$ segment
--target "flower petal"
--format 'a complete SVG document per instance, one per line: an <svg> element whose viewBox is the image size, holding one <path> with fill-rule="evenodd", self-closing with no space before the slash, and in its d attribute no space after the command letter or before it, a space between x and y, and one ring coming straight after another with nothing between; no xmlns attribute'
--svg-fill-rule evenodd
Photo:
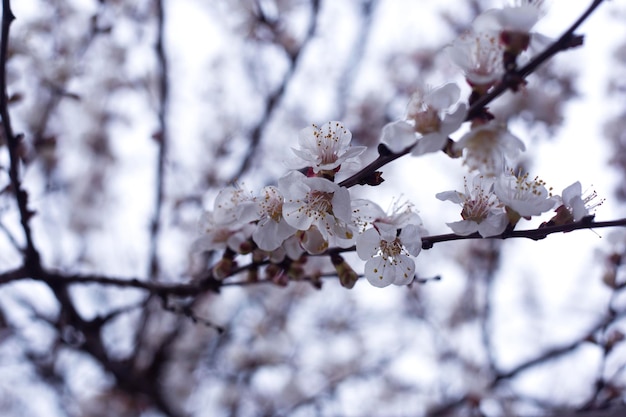
<svg viewBox="0 0 626 417"><path fill-rule="evenodd" d="M394 282L396 277L394 267L381 257L375 257L367 261L364 268L364 274L371 285L381 288L388 286Z"/></svg>

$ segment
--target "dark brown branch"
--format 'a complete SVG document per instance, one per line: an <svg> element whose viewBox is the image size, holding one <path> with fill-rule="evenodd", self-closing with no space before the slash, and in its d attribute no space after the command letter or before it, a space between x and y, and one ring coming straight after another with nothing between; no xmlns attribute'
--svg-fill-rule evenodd
<svg viewBox="0 0 626 417"><path fill-rule="evenodd" d="M24 267L20 267L12 270L10 270L0 274L0 285L1 285L29 278L29 275Z"/></svg>
<svg viewBox="0 0 626 417"><path fill-rule="evenodd" d="M543 227L532 229L507 232L487 238L491 239L525 238L537 241L545 238L549 235L555 233L564 233L584 229L591 229L611 227L622 227L626 226L626 218L610 221L598 222L594 222L592 217L587 217L577 222L563 225ZM436 243L448 241L472 239L483 239L477 232L467 236L462 236L454 234L448 234L426 237L422 239L422 245L423 249L430 249Z"/></svg>
<svg viewBox="0 0 626 417"><path fill-rule="evenodd" d="M398 153L393 153L388 150L385 145L381 144L379 147L379 156L373 161L361 170L350 177L340 182L338 185L349 188L355 185L362 184L364 180L373 175L378 169L387 164L411 152L413 145L410 146ZM387 150L381 152L381 149Z"/></svg>
<svg viewBox="0 0 626 417"><path fill-rule="evenodd" d="M170 284L142 280L135 278L128 279L122 278L115 278L107 276L87 275L67 275L56 273L46 273L38 277L32 278L46 282L61 282L67 284L99 284L104 285L139 289L144 290L156 295L163 296L169 295L176 296L186 296L197 295L203 292L208 291L218 292L221 285L220 281L218 281L210 277L192 283Z"/></svg>
<svg viewBox="0 0 626 417"><path fill-rule="evenodd" d="M481 237L477 232L466 236L454 234L447 234L428 236L422 237L422 249L431 249L437 243L452 241L474 239L498 239L525 238L537 241L546 238L548 235L556 233L564 233L584 229L593 229L611 227L622 227L626 226L626 218L610 221L598 222L594 222L592 216L588 216L578 222L562 225L555 226L541 227L534 229L521 230L508 232L486 238ZM353 246L348 248L334 248L327 251L322 255L329 255L333 253L339 253L355 251L357 249Z"/></svg>
<svg viewBox="0 0 626 417"><path fill-rule="evenodd" d="M161 215L164 198L165 178L165 164L168 148L168 131L167 116L169 96L169 85L168 81L169 73L169 67L164 43L165 21L163 0L156 0L157 20L157 40L155 48L159 70L158 87L159 94L158 113L159 128L154 138L158 145L158 156L157 158L154 211L150 232L149 267L149 278L156 279L160 271L158 253L161 224Z"/></svg>
<svg viewBox="0 0 626 417"><path fill-rule="evenodd" d="M31 274L26 268L21 267L16 269L0 274L0 286L8 283L25 280L33 280L47 283L51 287L60 286L65 286L75 284L94 284L126 288L132 288L146 291L152 294L160 296L188 296L197 295L203 292L209 291L218 292L221 286L221 282L209 277L190 283L170 284L144 280L136 278L119 278L92 274L88 275L72 274L65 274L58 272L42 270L35 274Z"/></svg>
<svg viewBox="0 0 626 417"><path fill-rule="evenodd" d="M254 282L224 282L216 279L210 274L190 283L170 284L144 280L136 278L116 278L107 276L93 275L65 274L46 270L32 271L23 267L0 274L0 285L16 281L28 279L44 282L53 287L57 285L88 284L95 284L139 289L161 297L168 296L193 296L209 291L218 293L223 286L251 285L255 283L270 282L265 280ZM597 222L596 223L591 216L574 223L563 225L508 232L487 239L525 238L535 240L541 240L554 233L562 233L585 229L594 229L610 227L626 227L626 218L611 221ZM436 243L459 240L478 239L484 239L476 233L466 236L451 234L428 236L422 238L422 249L430 249ZM269 262L264 261L241 266L236 269L231 276L247 270L255 269ZM332 248L319 256L326 256L335 253L350 252L355 250L355 246L348 248Z"/></svg>
<svg viewBox="0 0 626 417"><path fill-rule="evenodd" d="M2 129L8 145L10 162L9 173L12 188L15 194L20 215L20 221L24 234L26 242L26 246L24 250L25 264L29 267L37 270L40 266L40 257L33 240L29 221L33 213L28 208L28 195L26 191L22 189L19 170L20 160L20 138L14 134L8 109L8 95L6 79L6 70L8 51L8 42L10 26L15 17L11 9L10 0L3 0L3 9L0 48L0 115L2 119Z"/></svg>
<svg viewBox="0 0 626 417"><path fill-rule="evenodd" d="M148 265L148 280L153 282L157 280L160 273L159 246L161 231L161 220L165 189L165 163L168 151L168 130L167 117L169 98L169 70L168 61L165 49L165 16L163 0L155 0L157 37L154 49L157 60L158 77L157 81L158 99L158 107L157 116L159 125L158 130L153 136L158 148L158 152L156 164L154 206L154 211L150 226ZM139 354L144 348L143 344L146 339L145 333L148 329L144 326L140 326L137 331L135 339L135 356ZM147 304L146 308L142 310L139 322L144 323L148 322L154 310Z"/></svg>

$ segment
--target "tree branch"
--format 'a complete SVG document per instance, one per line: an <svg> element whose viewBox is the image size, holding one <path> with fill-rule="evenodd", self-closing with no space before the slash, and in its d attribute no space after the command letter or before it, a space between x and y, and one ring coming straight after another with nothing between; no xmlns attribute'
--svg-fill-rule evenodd
<svg viewBox="0 0 626 417"><path fill-rule="evenodd" d="M0 286L11 282L28 279L44 282L53 287L57 285L86 284L95 284L139 289L161 297L170 296L194 296L209 291L218 293L222 287L227 286L251 285L255 283L263 283L269 281L243 282L227 282L215 279L210 273L190 283L170 284L144 280L137 278L116 278L108 276L96 275L65 274L42 269L34 272L27 268L22 267L0 274ZM571 232L576 230L626 226L626 218L610 221L594 222L593 217L589 216L578 222L564 225L544 227L534 229L506 232L500 235L490 237L485 239L498 239L525 238L535 240L541 240L551 234ZM428 236L422 238L422 249L431 249L435 243L460 240L477 239L484 239L479 234L475 233L467 236L451 234ZM230 276L234 276L244 271L257 268L268 263L268 261L252 263L238 267ZM328 256L332 254L355 251L357 249L353 246L349 248L333 248L317 256Z"/></svg>
<svg viewBox="0 0 626 417"><path fill-rule="evenodd" d="M507 90L511 88L515 88L520 84L517 82L511 82L511 80L522 80L536 70L539 66L558 53L579 45L582 40L574 35L574 31L587 19L604 0L594 0L585 12L571 26L560 38L553 43L541 53L533 58L530 62L520 69L512 74L505 74L501 82L497 85L488 93L482 96L472 104L468 111L467 120L470 120L479 114L488 104Z"/></svg>
<svg viewBox="0 0 626 417"><path fill-rule="evenodd" d="M489 93L483 95L470 106L466 117L466 121L470 120L482 112L486 105L502 94L508 89L517 87L519 83L532 73L543 63L558 53L578 45L576 38L573 33L593 12L604 0L594 0L587 10L580 17L564 34L541 53L536 56L526 65L517 71L505 74L500 83L495 86ZM360 184L364 184L367 179L374 175L375 171L387 164L411 152L413 145L410 146L398 153L394 153L388 150L386 146L382 144L379 147L379 156L373 161L361 170L350 177L339 183L339 185L348 188Z"/></svg>
<svg viewBox="0 0 626 417"><path fill-rule="evenodd" d="M3 6L2 23L0 45L0 115L2 119L2 127L8 146L10 162L9 173L12 188L15 194L20 216L20 221L26 242L26 247L24 250L25 264L30 267L37 270L40 266L40 256L35 246L32 236L29 221L33 213L28 208L28 195L26 191L22 189L19 171L20 159L20 138L14 134L8 109L8 95L6 79L6 70L8 51L8 42L10 26L15 17L11 9L10 0L3 0Z"/></svg>
<svg viewBox="0 0 626 417"><path fill-rule="evenodd" d="M577 230L586 229L593 229L611 227L622 227L626 226L626 218L611 221L593 222L593 216L588 216L577 222L562 225L542 227L535 229L531 229L506 232L501 234L484 238L477 233L478 232L465 236L454 234L447 234L428 236L422 237L422 249L431 249L437 243L452 241L474 239L498 239L525 238L537 241L545 238L551 234L558 233L565 233ZM335 253L351 252L356 250L356 246L346 248L332 248L321 255L329 255Z"/></svg>
<svg viewBox="0 0 626 417"><path fill-rule="evenodd" d="M160 271L158 253L160 232L161 228L161 215L164 198L165 178L165 163L168 150L168 130L167 115L169 99L169 67L164 43L165 29L165 20L163 0L156 0L157 20L157 41L155 47L159 71L158 86L159 93L158 114L159 128L154 137L158 145L158 153L156 173L154 212L150 230L149 267L149 275L150 279L156 279Z"/></svg>

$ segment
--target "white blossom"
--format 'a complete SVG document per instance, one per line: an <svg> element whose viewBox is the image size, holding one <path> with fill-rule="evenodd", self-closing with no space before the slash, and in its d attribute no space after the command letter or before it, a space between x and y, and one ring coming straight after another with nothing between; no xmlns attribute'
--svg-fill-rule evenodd
<svg viewBox="0 0 626 417"><path fill-rule="evenodd" d="M584 197L582 195L582 187L579 181L577 181L564 189L561 196L562 204L571 216L571 219L575 222L579 221L584 217L591 215L591 212L594 208L603 203L604 199L591 204L591 202L597 198L597 194L594 190L588 195Z"/></svg>
<svg viewBox="0 0 626 417"><path fill-rule="evenodd" d="M463 151L465 164L472 170L476 170L485 175L492 176L496 176L504 172L505 167L517 157L521 151L525 151L525 145L521 140L509 132L505 125L493 121L491 122L474 127L453 145L453 151Z"/></svg>
<svg viewBox="0 0 626 417"><path fill-rule="evenodd" d="M460 97L460 89L456 84L450 83L437 88L418 89L413 95L407 107L407 114L406 119L389 123L383 127L381 140L393 153L398 153L413 145L412 154L418 155L441 150L446 144L448 136L459 128L464 121L468 110L464 103L459 104L453 111L451 107L456 104Z"/></svg>
<svg viewBox="0 0 626 417"><path fill-rule="evenodd" d="M249 192L239 187L230 186L218 192L214 205L213 218L216 224L227 225L242 225L258 219L258 215L254 196Z"/></svg>
<svg viewBox="0 0 626 417"><path fill-rule="evenodd" d="M362 231L363 231L374 223L375 220L386 217L386 213L379 205L372 201L367 199L354 199L352 202L352 222Z"/></svg>
<svg viewBox="0 0 626 417"><path fill-rule="evenodd" d="M496 9L491 9L486 11L476 18L472 25L477 32L493 31L502 32L509 32L530 34L530 31L544 14L541 1L535 1L523 0L514 5Z"/></svg>
<svg viewBox="0 0 626 417"><path fill-rule="evenodd" d="M409 204L395 205L388 216L379 208L373 207L375 211L381 215L372 221L373 228L368 229L357 237L356 244L356 250L359 257L367 261L364 270L366 277L371 284L377 287L384 287L391 284L401 285L410 283L414 279L415 265L410 256L417 256L421 250L421 236L426 233L421 224L421 220Z"/></svg>
<svg viewBox="0 0 626 417"><path fill-rule="evenodd" d="M214 203L214 209L203 213L200 218L198 228L201 235L194 243L192 247L193 251L221 250L227 247L236 252L240 251L242 247L250 238L255 228L251 222L256 221L259 217L256 207L255 198L248 192L241 188L231 186L224 189L219 192Z"/></svg>
<svg viewBox="0 0 626 417"><path fill-rule="evenodd" d="M488 32L473 32L458 37L446 50L449 56L454 63L459 66L464 73L468 83L473 86L482 87L484 91L500 80L504 72L502 57L504 50L495 35Z"/></svg>
<svg viewBox="0 0 626 417"><path fill-rule="evenodd" d="M529 218L532 216L539 215L553 208L558 200L556 197L552 196L548 189L546 189L544 181L537 178L530 180L528 174L523 175L519 174L508 173L497 179L494 186L494 190L498 198L505 206L519 214L520 217Z"/></svg>
<svg viewBox="0 0 626 417"><path fill-rule="evenodd" d="M283 197L278 188L272 186L268 186L263 189L260 197L256 199L259 220L255 229L252 235L254 241L260 249L267 251L272 251L278 248L283 242L287 238L295 233L296 229L289 225L282 214L283 202Z"/></svg>
<svg viewBox="0 0 626 417"><path fill-rule="evenodd" d="M193 242L191 251L195 252L221 250L228 248L236 252L239 252L243 244L247 242L253 232L255 226L251 223L226 225L216 222L213 211L205 211L201 216L199 221L198 228L201 236Z"/></svg>
<svg viewBox="0 0 626 417"><path fill-rule="evenodd" d="M471 188L465 179L465 192L451 191L443 192L436 195L437 198L443 201L450 201L458 204L462 206L461 216L463 220L446 224L457 234L464 236L477 232L483 237L495 236L503 233L508 224L508 217L503 205L498 199L493 190L494 179L481 176L475 176L471 183Z"/></svg>
<svg viewBox="0 0 626 417"><path fill-rule="evenodd" d="M415 145L417 138L413 125L403 120L387 123L382 130L382 135L381 142L385 144L392 152L399 153L409 147Z"/></svg>
<svg viewBox="0 0 626 417"><path fill-rule="evenodd" d="M449 135L459 129L465 118L467 111L466 105L462 102L452 111L452 106L456 104L460 97L460 89L455 83L449 83L437 88L421 90L415 92L408 106L407 119L413 122L415 130L420 136L412 151L412 155L421 155L427 153L439 151L445 146Z"/></svg>
<svg viewBox="0 0 626 417"><path fill-rule="evenodd" d="M291 148L300 160L296 164L297 168L307 167L311 167L315 173L324 170L335 170L344 162L357 158L367 148L363 146L357 146L351 147L350 143L352 138L351 132L338 121L331 121L319 127L314 124L304 129L299 132L299 149Z"/></svg>
<svg viewBox="0 0 626 417"><path fill-rule="evenodd" d="M544 14L543 5L543 1L521 0L512 5L497 9L491 9L486 11L476 18L473 24L474 31L478 32L491 33L498 37L500 42L508 51L513 52L517 55L526 50L530 46L534 49L538 48L532 44L545 44L547 38L540 34L530 31Z"/></svg>
<svg viewBox="0 0 626 417"><path fill-rule="evenodd" d="M421 249L420 228L415 225L406 225L398 236L390 236L375 228L369 229L357 237L356 247L358 256L362 259L367 261L364 268L365 276L372 285L378 287L384 287L392 284L401 285L410 283L414 279L415 269L415 264L409 255L417 256Z"/></svg>
<svg viewBox="0 0 626 417"><path fill-rule="evenodd" d="M350 197L348 189L340 186L324 178L318 177L308 177L297 171L293 171L278 180L279 187L285 198L283 206L283 216L288 224L299 230L308 231L313 225L317 228L324 240L328 241L331 237L339 239L352 239L354 233L351 226L351 218L352 214Z"/></svg>

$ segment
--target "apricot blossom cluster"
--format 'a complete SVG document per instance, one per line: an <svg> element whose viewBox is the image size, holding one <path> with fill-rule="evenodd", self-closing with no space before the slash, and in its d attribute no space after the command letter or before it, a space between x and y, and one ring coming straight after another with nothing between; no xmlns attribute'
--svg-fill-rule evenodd
<svg viewBox="0 0 626 417"><path fill-rule="evenodd" d="M396 204L388 214L372 201L353 198L349 188L336 181L337 175L358 164L365 147L351 145L352 134L340 121L331 121L320 126L312 125L300 131L292 170L277 180L277 186L267 186L256 194L239 187L228 187L218 194L213 209L204 213L200 222L201 236L195 243L195 251L224 251L213 270L215 278L223 279L237 272L236 256L250 254L254 267L249 279L256 279L262 266L268 279L283 282L287 279L314 278L320 275L311 257L329 257L343 286L352 287L359 276L340 254L352 250L364 261L364 276L375 287L409 284L415 279L415 260L422 248L422 238L428 234L411 203ZM529 219L557 208L549 224L564 224L582 220L598 203L592 204L595 193L583 198L580 182L568 186L559 197L540 179L515 170L516 159L525 149L524 142L514 135L485 108L468 116L470 106L514 73L521 58L534 40L543 37L530 32L541 15L540 2L521 1L517 5L487 11L476 19L472 30L452 43L448 49L451 60L458 65L472 91L467 103L461 101L461 88L453 83L418 89L409 102L405 118L385 125L381 135L382 149L389 153L420 155L441 151L451 157L461 159L468 170L463 191L448 191L437 193L436 198L461 205L460 219L447 224L455 234L463 236L490 237L502 235L513 230L521 219ZM455 141L449 138L467 122L470 128ZM370 179L361 184L376 185L381 182ZM521 81L513 90L524 88Z"/></svg>

